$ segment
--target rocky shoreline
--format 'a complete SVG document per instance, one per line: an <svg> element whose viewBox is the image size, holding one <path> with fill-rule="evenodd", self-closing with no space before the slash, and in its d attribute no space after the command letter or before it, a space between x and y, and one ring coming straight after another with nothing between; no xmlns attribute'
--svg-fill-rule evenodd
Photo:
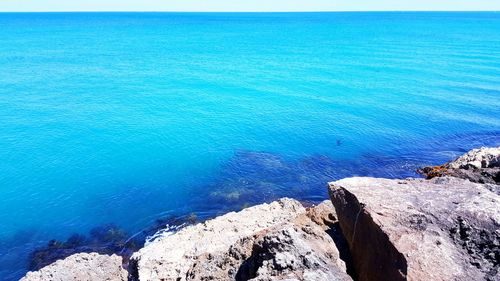
<svg viewBox="0 0 500 281"><path fill-rule="evenodd" d="M470 180L468 181L479 183L498 184L500 181L500 161L499 156L500 152L500 148L486 148L485 147L478 149L474 149L462 156L451 162L438 166L425 167L417 171L424 175L429 179L447 176L460 178Z"/></svg>
<svg viewBox="0 0 500 281"><path fill-rule="evenodd" d="M120 256L91 253L78 253L27 274L22 280L252 280L500 280L500 147L475 149L453 161L437 167L427 167L420 170L429 179L415 179L395 180L375 178L347 178L329 184L330 199L316 206L306 208L298 201L286 198L267 204L263 204L227 214L205 222L183 228L177 232L163 234L133 254L128 264Z"/></svg>

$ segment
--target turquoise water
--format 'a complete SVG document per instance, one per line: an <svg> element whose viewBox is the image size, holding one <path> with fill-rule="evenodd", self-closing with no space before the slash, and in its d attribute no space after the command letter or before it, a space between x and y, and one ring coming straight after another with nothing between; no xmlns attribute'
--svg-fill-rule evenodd
<svg viewBox="0 0 500 281"><path fill-rule="evenodd" d="M239 14L109 13L99 14L0 14L0 240L0 277L13 280L25 271L29 252L53 239L65 239L72 233L85 233L97 226L112 222L131 235L153 224L158 218L195 213L201 219L286 195L313 203L326 198L325 181L353 175L396 177L415 176L414 171L418 166L441 163L477 145L500 145L500 13L357 13Z"/></svg>

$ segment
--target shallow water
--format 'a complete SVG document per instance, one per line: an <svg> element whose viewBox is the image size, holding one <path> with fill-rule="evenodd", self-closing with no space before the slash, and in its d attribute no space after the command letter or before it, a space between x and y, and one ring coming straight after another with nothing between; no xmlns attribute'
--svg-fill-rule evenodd
<svg viewBox="0 0 500 281"><path fill-rule="evenodd" d="M0 222L0 277L13 280L25 272L29 252L53 239L65 239L73 233L86 233L94 227L113 223L131 235L154 224L157 219L173 215L183 216L192 213L203 219L248 205L286 196L314 202L326 199L326 181L354 175L394 177L415 176L414 170L419 166L447 161L471 148L483 145L500 145L500 13L352 13L278 14L191 14L159 13L43 14L0 14Z"/></svg>

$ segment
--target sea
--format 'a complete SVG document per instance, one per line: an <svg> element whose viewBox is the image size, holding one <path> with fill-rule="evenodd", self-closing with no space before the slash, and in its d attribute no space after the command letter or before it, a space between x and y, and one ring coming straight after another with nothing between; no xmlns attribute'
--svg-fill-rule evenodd
<svg viewBox="0 0 500 281"><path fill-rule="evenodd" d="M115 248L124 247L132 239L144 240L145 233L187 222L202 221L228 212L287 196L311 205L327 199L327 182L350 176L365 176L395 178L420 177L415 171L420 167L444 163L473 148L500 145L500 13L494 12L340 12L336 13L0 13L0 280L17 280L29 270L37 269L53 256L96 247L111 240ZM119 243L108 236L119 235Z"/></svg>

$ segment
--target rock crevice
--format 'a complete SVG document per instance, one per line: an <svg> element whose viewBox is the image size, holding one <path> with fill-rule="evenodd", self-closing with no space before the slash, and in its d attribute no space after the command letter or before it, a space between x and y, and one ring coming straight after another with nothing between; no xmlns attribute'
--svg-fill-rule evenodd
<svg viewBox="0 0 500 281"><path fill-rule="evenodd" d="M332 183L330 186L330 196L335 207L342 231L348 243L355 268L356 273L356 278L360 280L406 280L407 270L407 262L404 256L393 244L388 236L373 219L370 214L370 211L365 209L365 204L359 202L355 195L343 188Z"/></svg>
<svg viewBox="0 0 500 281"><path fill-rule="evenodd" d="M349 244L359 280L495 280L498 276L498 263L500 251L498 238L500 222L499 196L481 184L476 184L469 181L453 178L439 178L431 180L393 180L370 178L348 178L330 184L330 193L342 229Z"/></svg>

